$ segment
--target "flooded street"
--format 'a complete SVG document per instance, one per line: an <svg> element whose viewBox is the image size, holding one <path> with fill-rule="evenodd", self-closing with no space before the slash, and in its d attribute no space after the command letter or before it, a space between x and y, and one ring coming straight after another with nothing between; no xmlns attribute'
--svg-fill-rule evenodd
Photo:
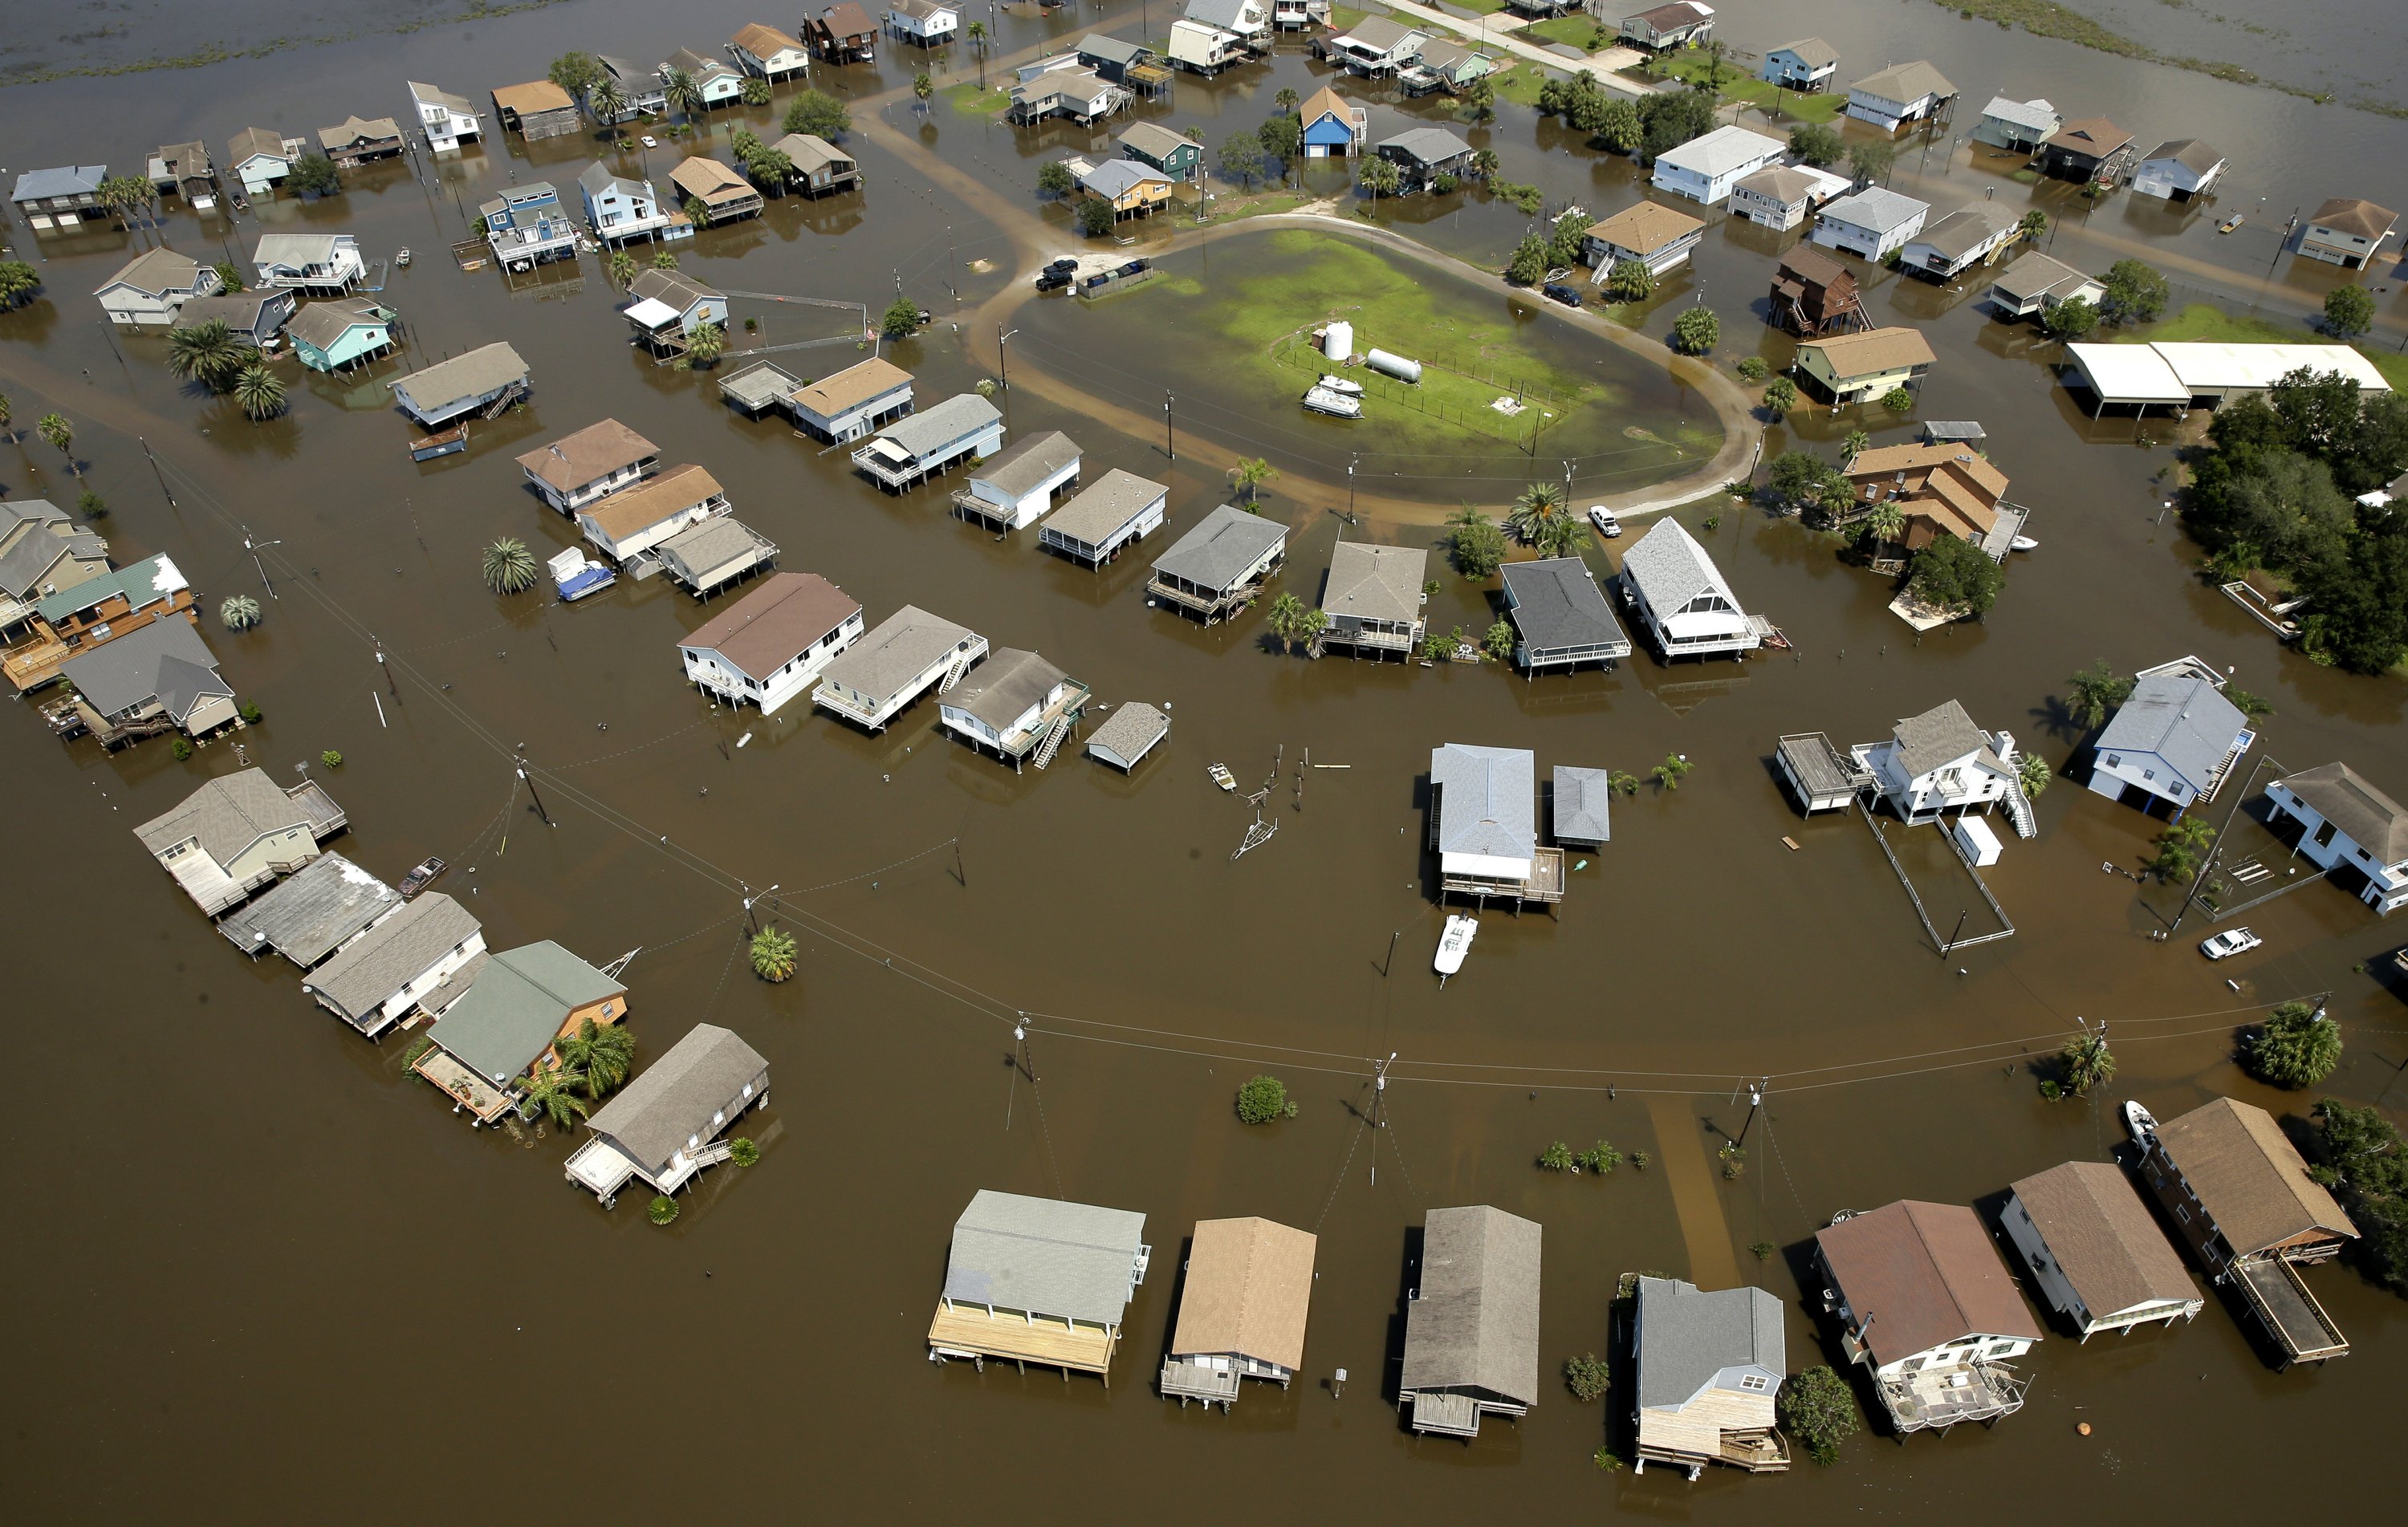
<svg viewBox="0 0 2408 1527"><path fill-rule="evenodd" d="M2093 421L2055 383L2037 333L1886 272L1867 282L1874 321L1923 327L1939 355L1914 421L1794 415L1764 452L1906 438L1918 420L1978 419L2040 544L1980 624L1916 636L1886 610L1888 582L1839 562L1826 539L1728 499L1678 511L1794 653L1525 680L1495 666L1357 664L1284 655L1258 609L1211 629L1147 607L1145 565L1226 494L1233 454L1269 454L1263 510L1292 526L1278 588L1312 600L1340 536L1435 546L1434 508L1496 509L1518 486L1511 448L1359 484L1364 524L1349 526L1348 455L1287 405L1253 424L1181 326L1177 292L1020 304L1040 259L1077 245L1067 210L1036 195L1038 165L1119 129L1016 132L950 105L942 87L976 79L957 47L924 118L908 89L916 58L882 52L817 81L853 99L867 191L768 212L676 247L687 273L732 293L732 345L800 347L908 293L937 316L886 352L926 406L996 371L996 312L1012 311L1010 438L1069 432L1089 482L1117 466L1169 484L1169 525L1099 573L1039 552L1033 531L1000 539L945 512L956 478L904 497L627 345L621 296L591 255L511 287L492 266L463 273L446 253L506 185L579 174L585 136L349 175L339 199L197 220L177 206L160 235L9 230L43 299L0 321L17 446L0 445L0 486L69 506L89 486L118 564L166 552L201 594L204 635L265 724L172 758L164 738L104 755L20 707L0 726L0 768L17 788L9 1139L38 1169L19 1190L2 1503L13 1520L418 1520L498 1496L522 1514L530 1461L598 1441L610 1463L603 1520L798 1507L837 1521L1142 1512L1168 1521L1226 1514L1193 1488L1242 1479L1253 1514L1276 1522L1608 1511L1717 1522L1909 1518L2013 1482L2083 1523L2264 1516L2311 1463L2348 1506L2386 1486L2407 1305L2339 1265L2309 1275L2358 1349L2321 1370L2275 1373L2213 1291L2194 1323L2081 1345L2051 1326L2028 1403L1994 1431L1849 1442L1838 1468L1604 1475L1604 1413L1556 1379L1568 1355L1606 1350L1615 1277L1741 1279L1787 1307L1791 1367L1838 1359L1802 1285L1813 1231L1901 1195L1988 1206L2010 1180L2119 1142L2127 1095L2169 1118L2220 1093L2300 1114L2229 1063L2236 1033L2269 1003L2327 992L2349 1043L2323 1092L2408 1107L2408 983L2389 964L2403 921L2311 885L2249 914L2262 949L2211 965L2196 912L2170 942L2124 875L2157 825L2060 775L1987 878L2014 935L1941 957L1861 819L1799 819L1774 777L1781 734L1823 730L1843 746L1956 698L2062 766L2084 734L2064 716L2063 680L2097 658L2126 671L2196 652L2276 707L2260 728L2264 767L2343 760L2408 795L2408 685L2350 677L2282 649L2196 572L2157 478L2181 431L2165 420ZM767 1058L758 1166L710 1172L667 1229L562 1180L567 1141L536 1128L474 1131L401 1068L405 1037L369 1045L274 959L246 962L134 839L131 830L236 765L232 741L288 783L310 772L350 813L334 848L390 881L430 853L496 949L553 938L625 976L640 1064L707 1020ZM1020 775L938 731L926 700L869 736L795 705L733 715L681 681L675 643L732 597L628 579L577 606L494 598L479 550L500 535L542 557L576 543L526 488L514 455L609 415L723 483L781 566L821 573L877 621L907 602L1062 664L1098 699L1168 706L1171 732L1132 777L1066 749ZM2292 205L2351 194L2408 207L2408 122L2042 41L1914 0L1842 0L1815 22L1850 72L1927 53L1964 92L1955 134L1996 90L2206 139L2233 162L2220 211L2252 208L2241 234L2119 194L2081 221L2070 187L2033 188L1964 148L1901 145L1895 186L1942 209L1995 193L2068 220L2051 251L2083 265L2143 251L2176 281L2176 299L2309 314L2338 276L2273 238ZM28 166L138 160L158 142L280 132L408 107L407 78L480 102L572 47L647 59L717 45L750 11L580 1L392 32L421 15L379 7L350 40L177 69L0 88L10 178ZM293 406L252 423L180 385L158 333L118 333L89 293L148 240L242 264L263 232L348 231L403 316L408 349L349 382L285 366ZM930 1365L924 1338L954 1218L980 1187L1144 1211L1152 1265L1108 1388L1081 1377ZM1430 1207L1488 1203L1545 1226L1541 1403L1476 1444L1415 1437L1393 1406L1408 1256ZM1643 776L1668 753L1695 769L1617 800L1554 915L1490 910L1461 976L1429 973L1441 920L1426 847L1429 750L1452 740ZM1304 1369L1224 1415L1154 1394L1185 1239L1197 1218L1263 1214L1321 1237ZM533 396L460 455L414 464L383 382L506 338L532 366ZM1623 408L1578 441L1574 500L1642 492L1625 424L1676 436L1698 395L1550 320L1554 359L1612 371ZM1784 241L1718 219L1648 319L1705 300L1723 319L1718 357L1789 350L1760 335L1772 257ZM1499 102L1501 174L1601 214L1631 200L1628 162L1574 148L1554 121ZM1208 149L1327 77L1294 47L1138 115L1203 129ZM1476 194L1382 205L1375 220L1469 263L1500 264L1529 220ZM993 17L991 76L1051 41L1160 32L1172 3ZM2077 1018L2111 1024L2116 1083L2092 1102L2043 1103L2034 1066ZM1943 935L1990 916L1931 830L1887 825ZM803 955L781 987L745 967L742 898L778 886ZM81 7L40 0L29 57L119 61ZM1432 553L1433 628L1487 628L1492 594ZM1168 275L1230 279L1262 235L1219 233L1167 254ZM1604 1180L1538 1171L1550 1141L1648 1151ZM1232 1117L1236 1087L1273 1072L1297 1116L1263 1129ZM1725 31L1744 46L1808 24L1766 0L1731 0ZM1255 808L1211 786L1208 765L1267 789L1268 844L1233 859ZM347 29L281 0L245 15L267 37ZM802 377L867 353L851 339L770 356ZM2401 50L2396 18L2350 0L2325 12ZM1773 1077L1737 1179L1715 1153ZM2408 336L2408 304L2386 267L2377 341ZM80 484L32 422L74 420ZM1154 392L1195 389L1169 459ZM1375 104L1373 136L1446 113ZM266 608L241 635L216 602L249 592ZM1135 253L1163 252L1193 225L1136 230ZM1397 1055L1373 1131L1372 1061Z"/></svg>

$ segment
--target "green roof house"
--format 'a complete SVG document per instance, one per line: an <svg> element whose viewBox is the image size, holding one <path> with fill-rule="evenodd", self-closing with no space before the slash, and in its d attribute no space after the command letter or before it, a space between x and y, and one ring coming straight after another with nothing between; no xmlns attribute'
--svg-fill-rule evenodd
<svg viewBox="0 0 2408 1527"><path fill-rule="evenodd" d="M466 1107L480 1124L496 1120L517 1098L514 1082L539 1063L557 1063L551 1046L589 1018L598 1025L615 1023L624 1017L626 989L618 979L548 940L492 954L466 987L442 1012L427 1035L433 1044L411 1068L455 1099L455 1111Z"/></svg>

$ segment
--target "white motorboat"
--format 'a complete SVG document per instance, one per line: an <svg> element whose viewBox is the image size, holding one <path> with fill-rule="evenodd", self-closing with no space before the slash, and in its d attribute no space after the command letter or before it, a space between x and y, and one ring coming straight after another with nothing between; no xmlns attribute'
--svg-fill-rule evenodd
<svg viewBox="0 0 2408 1527"><path fill-rule="evenodd" d="M1477 920L1469 915L1455 914L1449 916L1434 958L1433 967L1443 978L1459 971L1477 932Z"/></svg>
<svg viewBox="0 0 2408 1527"><path fill-rule="evenodd" d="M2123 1106L2124 1118L2128 1131L2135 1145L2143 1151L2147 1150L2157 1133L2157 1123L2151 1112L2136 1100L2128 1100Z"/></svg>
<svg viewBox="0 0 2408 1527"><path fill-rule="evenodd" d="M2010 547L2012 550L2027 552L2036 549L2039 543L2033 537L2018 535L2011 538Z"/></svg>
<svg viewBox="0 0 2408 1527"><path fill-rule="evenodd" d="M1364 391L1360 384L1333 375L1324 374L1319 380L1319 387L1342 395L1360 397Z"/></svg>
<svg viewBox="0 0 2408 1527"><path fill-rule="evenodd" d="M1303 394L1302 402L1307 408L1336 417L1353 419L1361 417L1362 406L1360 398L1334 392L1317 385Z"/></svg>

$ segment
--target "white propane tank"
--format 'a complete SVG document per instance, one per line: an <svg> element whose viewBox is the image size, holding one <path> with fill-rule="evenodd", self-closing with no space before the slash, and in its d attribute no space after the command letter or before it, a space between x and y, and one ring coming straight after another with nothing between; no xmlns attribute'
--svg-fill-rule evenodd
<svg viewBox="0 0 2408 1527"><path fill-rule="evenodd" d="M1324 353L1328 360L1342 364L1352 357L1354 332L1350 321L1333 321L1326 326L1324 342Z"/></svg>

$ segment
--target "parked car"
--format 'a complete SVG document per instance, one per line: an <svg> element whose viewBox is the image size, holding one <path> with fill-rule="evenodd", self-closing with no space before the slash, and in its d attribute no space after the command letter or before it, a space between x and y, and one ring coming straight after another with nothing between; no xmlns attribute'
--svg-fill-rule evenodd
<svg viewBox="0 0 2408 1527"><path fill-rule="evenodd" d="M1122 277L1129 277L1142 273L1149 268L1149 263L1141 258L1125 263L1118 268L1116 274Z"/></svg>
<svg viewBox="0 0 2408 1527"><path fill-rule="evenodd" d="M2200 944L2200 952L2212 960L2220 960L2259 947L2264 941L2245 927L2210 935Z"/></svg>
<svg viewBox="0 0 2408 1527"><path fill-rule="evenodd" d="M1610 539L1620 537L1621 528L1615 516L1602 505L1590 507L1586 513L1600 536Z"/></svg>
<svg viewBox="0 0 2408 1527"><path fill-rule="evenodd" d="M1076 271L1078 264L1077 258L1067 257L1054 260L1048 264L1045 269L1048 274L1070 274Z"/></svg>
<svg viewBox="0 0 2408 1527"><path fill-rule="evenodd" d="M1072 283L1073 278L1070 274L1049 269L1039 274L1036 279L1035 287L1038 292L1042 293L1068 287Z"/></svg>
<svg viewBox="0 0 2408 1527"><path fill-rule="evenodd" d="M1551 281L1541 289L1546 297L1575 308L1583 306L1582 296L1574 288L1563 283Z"/></svg>

